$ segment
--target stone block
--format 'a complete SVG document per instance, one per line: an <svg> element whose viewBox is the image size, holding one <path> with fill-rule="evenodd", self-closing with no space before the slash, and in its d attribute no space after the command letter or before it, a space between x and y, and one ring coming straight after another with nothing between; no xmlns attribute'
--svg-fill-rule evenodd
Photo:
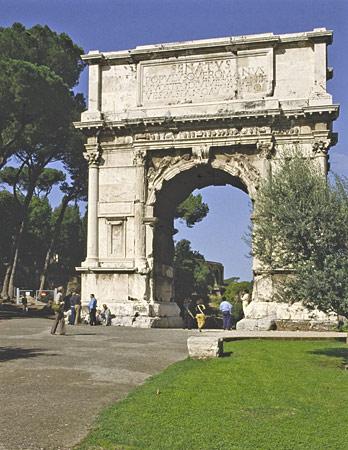
<svg viewBox="0 0 348 450"><path fill-rule="evenodd" d="M198 359L212 358L217 357L221 355L223 351L223 340L217 337L205 336L192 336L188 338L187 343L189 355L191 358Z"/></svg>
<svg viewBox="0 0 348 450"><path fill-rule="evenodd" d="M275 330L276 328L276 323L274 319L264 318L262 319L243 319L236 324L236 329L239 331L264 331Z"/></svg>

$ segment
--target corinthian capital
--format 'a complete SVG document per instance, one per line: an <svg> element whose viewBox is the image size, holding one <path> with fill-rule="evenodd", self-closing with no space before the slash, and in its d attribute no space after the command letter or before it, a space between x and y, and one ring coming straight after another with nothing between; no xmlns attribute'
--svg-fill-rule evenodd
<svg viewBox="0 0 348 450"><path fill-rule="evenodd" d="M101 159L102 151L99 143L94 145L87 145L85 146L86 150L87 151L83 153L84 158L87 160L89 166L97 166L101 163Z"/></svg>
<svg viewBox="0 0 348 450"><path fill-rule="evenodd" d="M331 142L330 139L324 139L326 140L321 140L314 142L312 147L313 149L313 153L316 155L321 155L325 156L328 152L330 145Z"/></svg>
<svg viewBox="0 0 348 450"><path fill-rule="evenodd" d="M145 164L146 158L146 150L141 148L137 148L134 150L134 154L133 163L135 166L141 166Z"/></svg>

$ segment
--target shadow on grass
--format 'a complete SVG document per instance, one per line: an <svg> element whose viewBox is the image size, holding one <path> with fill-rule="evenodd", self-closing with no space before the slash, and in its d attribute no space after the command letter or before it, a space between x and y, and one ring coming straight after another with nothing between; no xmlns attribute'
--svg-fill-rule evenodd
<svg viewBox="0 0 348 450"><path fill-rule="evenodd" d="M325 349L320 349L312 351L309 353L316 355L322 355L332 357L341 358L343 364L348 364L348 349L342 348L329 348Z"/></svg>
<svg viewBox="0 0 348 450"><path fill-rule="evenodd" d="M3 362L16 359L23 359L35 357L40 356L45 354L43 349L26 348L10 347L0 347L0 362ZM55 356L51 354L50 354L50 356Z"/></svg>

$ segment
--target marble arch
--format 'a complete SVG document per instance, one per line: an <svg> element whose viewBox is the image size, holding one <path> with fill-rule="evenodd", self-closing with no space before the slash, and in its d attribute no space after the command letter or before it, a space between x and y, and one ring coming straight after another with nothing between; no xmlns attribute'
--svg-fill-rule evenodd
<svg viewBox="0 0 348 450"><path fill-rule="evenodd" d="M144 327L171 327L180 325L179 309L172 300L171 282L173 275L170 259L159 256L171 240L172 212L170 205L199 185L218 184L232 184L246 191L253 201L257 201L257 189L261 180L270 176L285 152L295 149L319 164L325 177L328 169L328 149L336 140L331 126L339 112L326 88L326 82L332 75L332 69L327 66L327 46L332 42L332 32L322 28L303 33L276 35L271 33L137 47L128 51L107 52L91 51L82 57L89 66L89 90L88 109L75 124L87 137L85 156L89 164L89 181L87 258L77 270L81 273L83 298L93 291L99 300L108 304L115 315L114 324ZM291 307L273 302L274 287L282 274L281 270L268 273L254 260L254 289L252 301L240 327L258 329L268 326L270 319L287 320L309 320L308 313L299 304ZM168 280L160 285L159 277Z"/></svg>

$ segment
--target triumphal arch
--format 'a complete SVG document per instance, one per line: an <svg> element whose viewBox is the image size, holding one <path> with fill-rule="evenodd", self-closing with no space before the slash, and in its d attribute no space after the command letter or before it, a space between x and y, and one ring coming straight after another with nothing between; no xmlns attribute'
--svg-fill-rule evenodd
<svg viewBox="0 0 348 450"><path fill-rule="evenodd" d="M114 324L150 327L172 327L180 325L179 308L173 300L173 220L175 209L194 189L212 185L231 185L246 192L255 203L260 180L270 176L282 154L293 149L317 161L325 175L328 169L328 148L335 142L331 124L339 112L326 88L326 83L333 71L327 66L327 46L332 40L332 32L322 28L302 33L278 35L272 33L143 46L127 51L106 52L92 51L82 57L89 66L89 90L88 109L75 125L85 133L87 139L85 156L89 162L88 223L87 257L79 269L82 277L82 295L85 301L92 292L101 303L107 303L115 315ZM282 271L266 272L255 260L254 265L254 292L244 320L244 327L261 327L270 317L304 319L307 313L301 307L276 304L273 300L274 286ZM218 240L219 236L207 237Z"/></svg>

